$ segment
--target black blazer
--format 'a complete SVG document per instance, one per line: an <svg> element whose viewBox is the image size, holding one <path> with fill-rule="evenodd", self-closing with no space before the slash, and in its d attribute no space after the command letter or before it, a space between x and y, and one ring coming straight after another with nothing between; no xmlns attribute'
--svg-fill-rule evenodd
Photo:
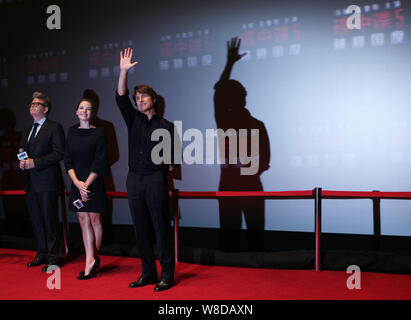
<svg viewBox="0 0 411 320"><path fill-rule="evenodd" d="M29 191L40 192L57 190L61 189L63 185L61 171L59 162L64 158L65 144L65 137L63 128L60 124L51 120L47 119L43 124L34 140L33 145L30 151L28 149L28 139L32 126L25 129L22 134L21 147L28 153L28 157L34 160L35 169L25 170L25 192Z"/></svg>

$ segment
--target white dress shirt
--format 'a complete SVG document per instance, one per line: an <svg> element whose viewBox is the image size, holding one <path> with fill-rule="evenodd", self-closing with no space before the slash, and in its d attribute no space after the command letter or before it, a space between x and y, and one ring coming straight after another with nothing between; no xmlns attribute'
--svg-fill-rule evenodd
<svg viewBox="0 0 411 320"><path fill-rule="evenodd" d="M40 120L36 122L40 125L37 128L37 129L35 133L35 137L36 137L42 125L43 125L47 118L45 117ZM34 123L31 130L31 131L28 137L27 142L29 141L31 136L33 132L34 127Z"/></svg>

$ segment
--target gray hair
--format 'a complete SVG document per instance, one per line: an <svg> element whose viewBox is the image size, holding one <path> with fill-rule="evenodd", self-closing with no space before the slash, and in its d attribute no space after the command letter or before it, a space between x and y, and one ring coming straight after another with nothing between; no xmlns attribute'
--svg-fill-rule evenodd
<svg viewBox="0 0 411 320"><path fill-rule="evenodd" d="M51 110L51 102L50 98L43 93L41 92L36 92L38 91L34 92L33 91L32 98L34 99L36 98L44 101L45 106L48 108L47 114L49 114Z"/></svg>

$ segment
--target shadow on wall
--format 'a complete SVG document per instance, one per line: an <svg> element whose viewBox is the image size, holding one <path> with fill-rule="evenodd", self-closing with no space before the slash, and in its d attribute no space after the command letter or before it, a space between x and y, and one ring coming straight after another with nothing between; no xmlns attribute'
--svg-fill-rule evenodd
<svg viewBox="0 0 411 320"><path fill-rule="evenodd" d="M236 62L244 56L238 53L241 41L233 37L227 44L227 62L218 82L214 85L214 112L217 128L222 129L226 132L229 128L236 131L237 149L236 164L230 164L228 156L230 148L228 136L223 140L224 145L219 147L225 149L225 163L221 165L221 172L219 186L219 191L263 191L260 175L269 168L270 156L270 147L268 134L263 122L253 117L246 107L246 98L247 92L243 85L238 81L229 78ZM239 239L235 236L242 225L242 213L244 214L247 230L248 251L263 251L262 233L265 225L265 199L229 198L220 198L219 203L220 225L220 248L225 251L241 251ZM250 167L251 164L245 165L240 163L239 144L242 139L239 135L240 129L247 129L246 143L247 147L247 156L251 156L252 134L252 129L258 129L258 169L253 175L241 175L241 168Z"/></svg>
<svg viewBox="0 0 411 320"><path fill-rule="evenodd" d="M173 171L168 173L168 178L169 190L173 190L175 188L174 181L175 180L182 180L182 175L181 166L178 166L180 167L174 169ZM160 116L163 117L165 113L166 107L166 103L164 97L160 95L157 95L157 109L159 113Z"/></svg>

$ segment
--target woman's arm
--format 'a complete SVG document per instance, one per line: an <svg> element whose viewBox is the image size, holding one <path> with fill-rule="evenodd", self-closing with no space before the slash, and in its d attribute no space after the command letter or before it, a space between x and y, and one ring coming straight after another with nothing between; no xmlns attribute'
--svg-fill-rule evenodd
<svg viewBox="0 0 411 320"><path fill-rule="evenodd" d="M74 170L75 169L70 169L69 171L68 169L68 174L71 179L76 187L79 189L81 197L82 197L82 201L87 201L88 199L88 193L91 192L87 189L89 185L82 181L78 180L78 179Z"/></svg>

